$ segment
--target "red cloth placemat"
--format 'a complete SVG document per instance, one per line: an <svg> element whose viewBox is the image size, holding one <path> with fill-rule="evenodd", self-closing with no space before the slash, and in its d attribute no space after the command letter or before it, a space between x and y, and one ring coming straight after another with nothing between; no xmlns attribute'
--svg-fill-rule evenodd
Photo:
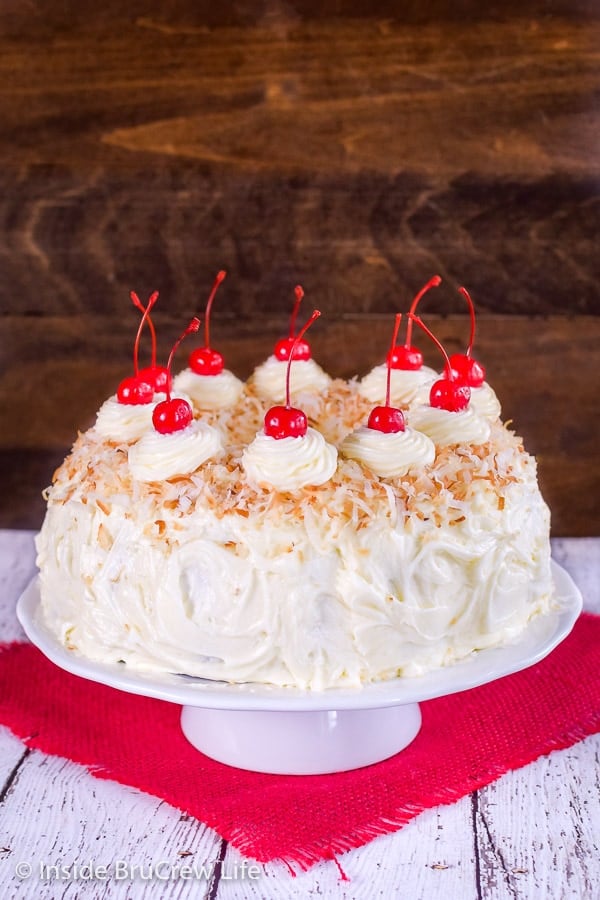
<svg viewBox="0 0 600 900"><path fill-rule="evenodd" d="M227 767L198 753L183 737L179 723L180 708L172 703L130 695L71 675L54 666L33 646L23 643L0 647L0 720L31 747L86 765L95 777L112 779L156 796L203 821L247 855L262 861L278 859L304 867L361 845L379 835L396 830L426 808L449 803L554 749L567 747L600 729L600 617L583 614L569 637L547 659L525 671L469 691L422 703L423 727L417 738L407 749L387 761L347 773L300 777L257 774Z"/></svg>

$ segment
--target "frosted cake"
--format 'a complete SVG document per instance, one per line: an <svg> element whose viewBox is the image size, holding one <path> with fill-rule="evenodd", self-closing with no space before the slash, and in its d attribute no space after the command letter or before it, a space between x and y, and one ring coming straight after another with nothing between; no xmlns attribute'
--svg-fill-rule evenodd
<svg viewBox="0 0 600 900"><path fill-rule="evenodd" d="M172 352L167 366L138 369L136 344L135 372L100 409L94 426L80 436L47 491L48 510L37 543L43 617L66 648L91 659L148 671L173 672L232 682L256 682L318 690L417 675L517 639L532 619L552 606L548 510L537 484L535 460L501 419L498 400L470 352L447 361L442 376L424 366L408 335L405 346L397 348L398 316L387 362L358 380L331 378L312 358L303 330L279 342L273 355L244 383L227 370L206 336L205 345L191 353L189 367L171 381ZM150 324L155 295L147 303L140 325ZM412 307L408 324L419 323ZM194 319L183 336L199 326Z"/></svg>

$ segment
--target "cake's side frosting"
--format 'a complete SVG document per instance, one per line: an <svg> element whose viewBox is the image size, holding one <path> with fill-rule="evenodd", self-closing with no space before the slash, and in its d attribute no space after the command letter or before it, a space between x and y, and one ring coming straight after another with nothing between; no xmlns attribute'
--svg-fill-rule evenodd
<svg viewBox="0 0 600 900"><path fill-rule="evenodd" d="M92 659L231 681L252 681L319 689L419 673L517 637L532 616L550 608L552 589L549 561L549 513L538 489L535 463L511 432L494 422L487 443L439 448L433 465L423 465L394 480L380 480L358 462L341 457L332 478L320 486L283 493L252 485L244 475L235 421L216 411L211 422L227 439L228 449L190 474L159 482L135 482L128 465L128 445L108 442L95 429L80 437L49 492L47 516L37 541L43 612L48 625L66 646ZM337 404L335 383L314 416L328 422ZM363 420L329 426L339 441ZM258 410L251 404L243 432L254 430ZM339 397L354 396L354 389L340 386Z"/></svg>

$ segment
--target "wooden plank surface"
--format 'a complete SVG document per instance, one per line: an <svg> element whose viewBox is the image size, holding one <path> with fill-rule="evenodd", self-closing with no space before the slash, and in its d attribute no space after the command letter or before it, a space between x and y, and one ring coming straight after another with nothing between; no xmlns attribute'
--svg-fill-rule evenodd
<svg viewBox="0 0 600 900"><path fill-rule="evenodd" d="M250 318L261 308L281 313L287 306L286 286L300 279L335 312L387 312L435 271L454 283L467 283L491 313L597 313L599 265L595 244L600 224L598 64L600 14L596 3L549 4L536 0L503 4L501 12L471 0L456 5L382 2L374 11L365 3L294 4L271 0L227 7L220 15L211 4L169 0L160 4L99 4L84 0L61 3L60 14L44 0L0 11L0 265L0 308L25 314L117 313L122 293L133 283L142 291L162 286L182 312L186 298L222 264L232 270L231 309ZM444 313L454 308L448 298L438 293L432 310Z"/></svg>
<svg viewBox="0 0 600 900"><path fill-rule="evenodd" d="M6 897L90 900L130 898L171 900L187 896L245 900L290 900L318 896L355 900L397 897L409 900L441 896L474 900L593 900L600 886L600 862L596 825L600 818L600 735L593 736L567 750L556 752L505 776L457 803L425 812L400 831L339 857L349 881L343 882L334 862L324 862L293 879L285 867L275 864L262 865L257 880L228 878L242 862L240 854L199 823L154 798L105 780L96 780L77 765L24 748L6 729L0 729L0 889ZM39 863L93 863L114 865L118 859L139 866L161 861L174 866L184 861L213 866L210 878L191 882L136 879L102 882L39 883ZM13 612L16 599L33 571L33 545L31 533L0 531L0 641L24 638ZM582 586L586 608L600 613L600 539L554 540L553 555ZM22 860L31 864L36 874L22 882L15 878L15 865Z"/></svg>

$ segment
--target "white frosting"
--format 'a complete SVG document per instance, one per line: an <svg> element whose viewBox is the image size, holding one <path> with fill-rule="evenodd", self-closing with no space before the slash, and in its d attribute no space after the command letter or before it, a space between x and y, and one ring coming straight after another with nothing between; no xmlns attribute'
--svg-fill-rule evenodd
<svg viewBox="0 0 600 900"><path fill-rule="evenodd" d="M115 395L106 400L98 412L94 429L105 438L120 443L130 443L138 440L145 434L154 430L152 416L155 406L166 399L166 393L155 393L152 402L147 404L121 404ZM172 393L172 398L183 399L190 403L190 398L183 392Z"/></svg>
<svg viewBox="0 0 600 900"><path fill-rule="evenodd" d="M161 481L179 475L187 475L194 471L208 459L218 454L222 447L221 434L216 429L200 421L194 421L184 429L168 434L161 434L153 428L145 433L140 440L129 448L128 458L131 474L135 480L144 482Z"/></svg>
<svg viewBox="0 0 600 900"><path fill-rule="evenodd" d="M44 621L72 651L102 662L124 661L130 668L180 673L230 681L252 681L320 690L330 687L357 686L372 680L419 674L470 654L477 649L514 640L533 616L550 608L552 588L549 565L549 513L540 495L531 458L507 450L516 481L503 487L501 504L497 490L486 480L478 482L460 519L436 526L429 518L401 515L394 503L373 507L374 515L359 528L344 518L306 504L298 518L281 520L276 503L259 516L226 515L198 501L189 515L171 507L162 507L159 522L151 493L116 497L98 504L88 489L63 503L60 492L77 486L76 481L54 485L47 516L37 541Z"/></svg>
<svg viewBox="0 0 600 900"><path fill-rule="evenodd" d="M454 412L436 408L426 405L411 408L408 414L408 421L411 427L429 436L436 446L441 447L457 444L481 444L487 442L490 436L490 426L487 420L475 412L470 406L459 412Z"/></svg>
<svg viewBox="0 0 600 900"><path fill-rule="evenodd" d="M258 396L273 402L283 402L286 397L286 383L287 361L280 361L273 354L261 365L255 369L252 377ZM332 380L312 358L308 360L294 360L291 366L290 381L290 390L292 395L306 391L317 393L324 391Z"/></svg>
<svg viewBox="0 0 600 900"><path fill-rule="evenodd" d="M128 442L137 440L152 427L152 413L157 401L156 399L147 404L123 404L118 401L117 396L113 395L103 403L97 414L95 429L98 433L110 440L120 442ZM164 399L165 395L155 394L155 398Z"/></svg>
<svg viewBox="0 0 600 900"><path fill-rule="evenodd" d="M430 386L437 378L436 371L424 365L420 370L409 370L391 369L391 386L390 401L393 406L406 407L410 406L421 389L426 386L428 392ZM383 364L375 367L362 379L359 385L359 393L373 403L381 403L385 402L387 383L387 366Z"/></svg>
<svg viewBox="0 0 600 900"><path fill-rule="evenodd" d="M470 405L477 413L490 421L495 421L501 416L501 405L494 391L488 383L484 382L480 387L471 387Z"/></svg>
<svg viewBox="0 0 600 900"><path fill-rule="evenodd" d="M337 451L335 447L326 442L322 434L309 426L304 437L291 437L276 439L260 431L244 452L242 458L242 463L249 481L259 485L269 485L281 491L293 491L308 485L320 485L331 478L337 467Z"/></svg>
<svg viewBox="0 0 600 900"><path fill-rule="evenodd" d="M426 435L411 428L395 433L386 433L366 427L361 427L346 437L339 450L342 454L363 463L379 477L399 477L406 474L412 467L432 464L435 457L435 445Z"/></svg>
<svg viewBox="0 0 600 900"><path fill-rule="evenodd" d="M243 383L230 371L225 369L217 375L200 375L188 368L178 374L175 378L173 384L175 390L186 392L190 397L194 406L201 410L223 409L234 405L243 391Z"/></svg>

